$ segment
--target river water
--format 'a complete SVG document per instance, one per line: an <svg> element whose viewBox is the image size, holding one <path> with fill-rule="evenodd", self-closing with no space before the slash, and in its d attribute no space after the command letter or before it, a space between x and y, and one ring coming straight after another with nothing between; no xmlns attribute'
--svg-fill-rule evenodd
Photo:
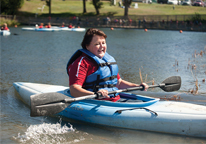
<svg viewBox="0 0 206 144"><path fill-rule="evenodd" d="M71 120L52 117L30 117L30 109L21 100L18 94L12 86L13 82L24 82L43 83L68 86L68 78L65 68L68 60L77 49L81 48L80 44L84 36L84 32L45 32L23 31L19 28L10 28L12 34L9 36L1 36L1 74L0 78L1 92L1 143L7 143L16 144L23 143L48 144L53 143L74 144L72 143L83 144L88 144L92 143L107 144L154 143L162 143L166 144L171 143L206 143L206 139L151 132L114 128L90 124ZM179 100L199 104L206 105L206 84L204 80L206 77L206 33L198 32L187 32L179 33L179 31L172 31L150 30L146 32L141 29L116 29L112 30L105 28L101 28L107 35L108 53L114 57L118 63L120 76L124 79L136 83L140 83L139 71L141 71L143 81L150 82L154 80L156 84L160 83L169 76L181 76L182 80L182 85L180 90L174 94L179 95L183 94ZM150 89L148 93L157 97L166 96L168 99L174 96L170 93L164 93L160 88ZM191 94L198 93L196 96Z"/></svg>

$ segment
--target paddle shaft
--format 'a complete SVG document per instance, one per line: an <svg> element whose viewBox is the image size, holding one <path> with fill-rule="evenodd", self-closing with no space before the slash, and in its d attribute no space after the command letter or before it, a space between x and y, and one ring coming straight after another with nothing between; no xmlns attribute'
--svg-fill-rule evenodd
<svg viewBox="0 0 206 144"><path fill-rule="evenodd" d="M61 93L51 92L53 93L45 93L33 95L30 97L31 107L31 114L30 114L32 117L37 116L41 116L52 115L58 113L62 111L69 106L72 102L88 99L97 98L101 97L101 93L74 98L69 97ZM173 76L166 79L160 84L154 85L150 85L149 88L152 88L159 87L163 90L167 92L176 91L180 89L181 83L181 78L178 76ZM108 94L113 94L118 93L131 91L138 90L144 90L144 86L143 85L139 85L141 86L117 90L115 91L108 92Z"/></svg>
<svg viewBox="0 0 206 144"><path fill-rule="evenodd" d="M90 95L74 98L66 99L65 98L64 102L68 103L76 101L83 100L87 99L92 98L100 97L102 95L99 93L96 94ZM110 94L120 93L121 92L126 92L136 90L142 90L143 88L143 86L137 86L139 87L134 87L123 89L118 90L114 91L108 92L108 96ZM165 86L164 82L163 84L154 85L150 85L149 88L152 88Z"/></svg>

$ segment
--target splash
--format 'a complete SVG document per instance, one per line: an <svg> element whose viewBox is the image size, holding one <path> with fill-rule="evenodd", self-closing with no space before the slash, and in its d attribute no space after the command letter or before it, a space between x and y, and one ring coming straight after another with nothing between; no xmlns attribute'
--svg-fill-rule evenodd
<svg viewBox="0 0 206 144"><path fill-rule="evenodd" d="M70 133L75 132L75 130L71 124L69 124L70 126L69 128L66 124L63 126L59 123L54 124L42 123L43 124L35 125L30 125L25 133L23 134L18 133L18 136L13 138L15 139L22 143L24 143L47 144L47 143L54 144L52 143L58 144L66 142L66 141L68 138Z"/></svg>

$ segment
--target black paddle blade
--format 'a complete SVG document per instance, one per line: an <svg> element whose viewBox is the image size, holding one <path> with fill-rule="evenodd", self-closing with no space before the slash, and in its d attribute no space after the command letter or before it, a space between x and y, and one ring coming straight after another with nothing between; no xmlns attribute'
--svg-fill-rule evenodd
<svg viewBox="0 0 206 144"><path fill-rule="evenodd" d="M55 103L46 105L34 106L31 110L30 116L32 117L43 116L49 116L53 115L62 111L70 105L70 103L66 103L58 102L60 103Z"/></svg>
<svg viewBox="0 0 206 144"><path fill-rule="evenodd" d="M69 98L69 97L63 94L59 93L43 93L41 94L33 95L30 97L31 105L31 111L30 116L34 117L37 116L46 116L55 114L60 112L64 110L70 103L65 103L64 100Z"/></svg>
<svg viewBox="0 0 206 144"><path fill-rule="evenodd" d="M160 88L165 91L168 92L176 91L180 89L181 85L181 77L179 76L174 76L170 77L166 79L161 83L166 85L161 86L161 85L160 83Z"/></svg>

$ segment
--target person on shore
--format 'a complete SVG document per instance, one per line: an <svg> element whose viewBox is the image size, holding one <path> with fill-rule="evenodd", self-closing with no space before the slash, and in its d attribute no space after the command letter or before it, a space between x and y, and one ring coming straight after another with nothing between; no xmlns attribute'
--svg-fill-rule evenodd
<svg viewBox="0 0 206 144"><path fill-rule="evenodd" d="M122 19L119 19L119 26L122 26Z"/></svg>
<svg viewBox="0 0 206 144"><path fill-rule="evenodd" d="M3 30L10 31L9 28L8 28L6 23L5 22L2 28L1 26L1 30Z"/></svg>
<svg viewBox="0 0 206 144"><path fill-rule="evenodd" d="M129 19L129 26L132 26L132 19Z"/></svg>
<svg viewBox="0 0 206 144"><path fill-rule="evenodd" d="M68 62L67 67L67 71L69 78L70 91L71 95L75 97L79 97L88 95L92 95L99 92L102 96L101 100L107 100L115 102L120 99L120 96L117 94L108 95L108 92L131 87L136 87L140 85L129 82L122 79L121 78L118 72L118 66L114 58L106 52L107 48L106 40L107 36L103 31L93 28L89 28L86 32L83 39L82 44L81 42L82 49L77 50L73 55ZM144 90L148 90L148 85L144 83L142 85Z"/></svg>
<svg viewBox="0 0 206 144"><path fill-rule="evenodd" d="M141 25L141 20L139 18L138 25L139 29Z"/></svg>

